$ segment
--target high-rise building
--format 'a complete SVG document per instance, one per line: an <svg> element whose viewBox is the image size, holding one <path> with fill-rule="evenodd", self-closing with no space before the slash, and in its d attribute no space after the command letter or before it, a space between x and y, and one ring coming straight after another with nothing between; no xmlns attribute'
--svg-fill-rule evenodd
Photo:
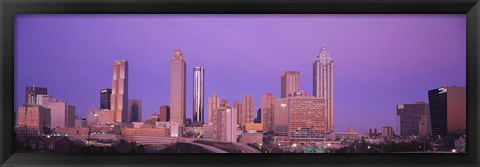
<svg viewBox="0 0 480 167"><path fill-rule="evenodd" d="M238 117L237 121L237 125L240 126L241 124L243 110L242 109L242 104L240 103L236 100L234 102L234 107L237 111L238 112L237 115L238 113L237 117Z"/></svg>
<svg viewBox="0 0 480 167"><path fill-rule="evenodd" d="M128 122L141 122L142 120L142 101L137 99L129 99L128 102Z"/></svg>
<svg viewBox="0 0 480 167"><path fill-rule="evenodd" d="M250 94L246 94L246 95L242 100L241 109L240 122L240 126L243 127L245 123L253 123L254 117L254 101Z"/></svg>
<svg viewBox="0 0 480 167"><path fill-rule="evenodd" d="M288 98L278 98L280 99L275 99L275 105L273 111L273 127L274 135L277 136L288 136L288 126L289 122L288 118L290 104L289 106L288 102L289 104Z"/></svg>
<svg viewBox="0 0 480 167"><path fill-rule="evenodd" d="M111 99L112 89L104 89L100 90L100 109L106 109L110 110L112 108L110 108L111 103Z"/></svg>
<svg viewBox="0 0 480 167"><path fill-rule="evenodd" d="M193 118L193 124L203 124L204 122L204 74L205 70L203 66L197 66L193 68L194 85L193 88L193 115L192 120Z"/></svg>
<svg viewBox="0 0 480 167"><path fill-rule="evenodd" d="M112 92L111 97L111 119L115 122L128 122L128 66L128 61L124 60L115 60L113 66Z"/></svg>
<svg viewBox="0 0 480 167"><path fill-rule="evenodd" d="M40 105L32 105L24 104L19 107L19 109L17 118L17 126L27 127L30 128L41 129L44 127L50 127L51 122L50 109L44 107Z"/></svg>
<svg viewBox="0 0 480 167"><path fill-rule="evenodd" d="M275 103L275 97L271 94L273 93L266 93L266 94L262 96L261 103L261 110L262 114L261 118L261 122L263 125L263 131L266 132L273 132L274 129L273 124L274 120L273 115Z"/></svg>
<svg viewBox="0 0 480 167"><path fill-rule="evenodd" d="M429 115L429 104L424 102L415 102L417 103L409 104L397 104L397 123L399 123L398 127L400 131L399 132L401 136L411 136L415 135L416 136L420 135L421 130L422 131L428 134L430 125L429 127L428 123L427 126L422 126L422 116L426 116Z"/></svg>
<svg viewBox="0 0 480 167"><path fill-rule="evenodd" d="M334 131L334 62L330 56L330 54L326 51L325 46L322 46L320 53L313 64L313 96L326 99L327 119L327 131Z"/></svg>
<svg viewBox="0 0 480 167"><path fill-rule="evenodd" d="M237 132L236 125L237 113L236 109L229 107L222 107L215 110L214 109L213 116L213 128L214 140L218 140L230 142L236 142L237 140Z"/></svg>
<svg viewBox="0 0 480 167"><path fill-rule="evenodd" d="M218 94L214 93L208 98L208 122L209 124L213 123L213 111L218 109L219 107L220 109L221 98L216 95Z"/></svg>
<svg viewBox="0 0 480 167"><path fill-rule="evenodd" d="M170 107L167 105L162 105L164 106L160 106L159 119L160 122L169 122L170 120Z"/></svg>
<svg viewBox="0 0 480 167"><path fill-rule="evenodd" d="M186 108L186 64L181 50L176 50L171 60L170 67L170 105L171 115L170 122L177 122L181 124L179 127L184 124L185 120Z"/></svg>
<svg viewBox="0 0 480 167"><path fill-rule="evenodd" d="M465 133L466 129L466 87L449 86L445 86L445 87L434 89L428 91L430 112L431 125L432 129L432 134L436 136L439 135L445 135L453 133Z"/></svg>
<svg viewBox="0 0 480 167"><path fill-rule="evenodd" d="M287 71L283 73L281 77L281 98L285 98L288 97L295 92L300 90L300 72L298 71Z"/></svg>
<svg viewBox="0 0 480 167"><path fill-rule="evenodd" d="M48 92L47 88L39 87L38 87L34 85L32 86L27 86L25 89L25 99L24 103L30 105L35 105L37 104L36 99L37 101L37 95L47 95L48 93Z"/></svg>
<svg viewBox="0 0 480 167"><path fill-rule="evenodd" d="M316 142L325 140L327 128L326 110L325 99L307 96L295 96L293 97L289 97L287 105L289 106L288 117L288 136L290 139L290 141L297 142L311 143L316 141Z"/></svg>

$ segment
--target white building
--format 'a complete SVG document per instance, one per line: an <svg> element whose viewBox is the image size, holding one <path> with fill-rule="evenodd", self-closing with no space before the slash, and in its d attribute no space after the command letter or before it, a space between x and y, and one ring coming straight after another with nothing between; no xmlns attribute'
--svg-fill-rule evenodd
<svg viewBox="0 0 480 167"><path fill-rule="evenodd" d="M313 65L313 96L323 98L325 99L325 103L327 120L327 131L334 131L334 62L330 56L330 54L326 51L325 46L322 46L321 50Z"/></svg>

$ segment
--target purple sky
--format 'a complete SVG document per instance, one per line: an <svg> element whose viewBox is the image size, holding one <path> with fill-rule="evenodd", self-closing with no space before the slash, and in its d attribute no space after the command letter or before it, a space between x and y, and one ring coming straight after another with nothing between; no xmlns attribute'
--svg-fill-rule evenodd
<svg viewBox="0 0 480 167"><path fill-rule="evenodd" d="M372 127L379 128L386 125L395 126L396 114L396 104L428 101L427 90L447 85L466 86L466 26L465 15L16 15L15 30L15 107L23 102L25 86L34 84L48 88L50 94L77 107L77 114L84 118L89 109L99 108L99 89L111 87L113 60L126 58L129 62L129 98L143 100L143 120L158 111L160 105L169 104L169 63L175 49L182 49L187 65L187 117L192 118L193 87L192 70L195 65L205 65L205 101L214 91L233 105L233 100L240 100L248 92L254 97L256 111L260 106L261 95L271 91L276 97L280 97L280 75L287 70L300 70L301 88L312 95L312 65L323 44L335 62L335 131L344 131L350 124L361 133ZM205 116L208 109L205 103Z"/></svg>

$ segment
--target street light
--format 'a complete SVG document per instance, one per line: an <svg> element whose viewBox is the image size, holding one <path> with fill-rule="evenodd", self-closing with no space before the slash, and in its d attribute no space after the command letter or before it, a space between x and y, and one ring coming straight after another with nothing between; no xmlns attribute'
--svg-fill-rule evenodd
<svg viewBox="0 0 480 167"><path fill-rule="evenodd" d="M458 151L456 149L452 149L452 152L455 153Z"/></svg>

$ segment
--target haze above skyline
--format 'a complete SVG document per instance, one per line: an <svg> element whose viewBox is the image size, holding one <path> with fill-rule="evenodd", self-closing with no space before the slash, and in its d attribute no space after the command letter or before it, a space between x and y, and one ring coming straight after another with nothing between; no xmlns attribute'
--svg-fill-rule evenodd
<svg viewBox="0 0 480 167"><path fill-rule="evenodd" d="M280 76L285 71L300 71L300 87L312 96L312 65L323 44L335 63L335 130L340 131L351 125L359 132L364 132L370 127L379 128L386 125L395 127L396 111L395 104L428 101L427 91L445 85L466 86L466 24L465 15L16 15L15 24L15 110L23 102L25 86L33 84L48 88L49 94L77 107L77 115L85 117L88 110L100 107L100 89L111 88L113 60L124 59L129 60L129 99L141 99L143 103L142 120L159 111L159 105L169 105L169 86L170 61L175 49L181 49L187 65L187 89L186 100L187 118L192 118L193 88L193 66L205 66L205 119L208 114L208 98L214 91L219 97L228 99L232 107L234 99L240 101L249 92L255 100L255 111L260 108L261 96L270 91L275 97L280 98Z"/></svg>

